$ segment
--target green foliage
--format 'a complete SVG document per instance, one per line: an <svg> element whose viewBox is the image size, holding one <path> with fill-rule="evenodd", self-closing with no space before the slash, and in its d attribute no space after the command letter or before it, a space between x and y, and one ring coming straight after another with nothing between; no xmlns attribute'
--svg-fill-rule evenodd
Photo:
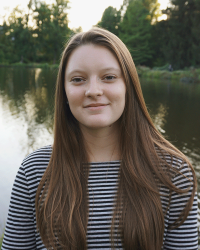
<svg viewBox="0 0 200 250"><path fill-rule="evenodd" d="M9 62L18 62L16 61L26 62L30 60L34 60L34 43L32 35L31 30L28 26L28 19L29 21L28 15L25 14L20 10L16 7L11 14L8 19L8 25L5 21L2 30L4 31L1 38L4 42L5 47L8 47L4 50L5 56Z"/></svg>
<svg viewBox="0 0 200 250"><path fill-rule="evenodd" d="M171 77L172 73L168 71L164 70L163 71L157 70L148 70L150 71L143 72L141 76L148 78L157 79L171 79Z"/></svg>
<svg viewBox="0 0 200 250"><path fill-rule="evenodd" d="M149 67L138 65L140 66L136 66L136 69L139 76L145 75L144 74L148 71L150 71L150 68Z"/></svg>
<svg viewBox="0 0 200 250"><path fill-rule="evenodd" d="M147 9L143 5L142 1L136 0L138 1L131 1L128 6L122 21L120 25L120 31L119 36L129 49L136 65L140 64L144 64L148 65L148 63L152 57L152 52L150 43L151 41L151 20L148 19L148 15L149 13Z"/></svg>
<svg viewBox="0 0 200 250"><path fill-rule="evenodd" d="M12 40L10 36L10 27L4 22L2 26L0 28L1 28L0 33L0 48L2 52L1 53L0 59L0 63L7 63L12 61L15 60L14 48Z"/></svg>
<svg viewBox="0 0 200 250"><path fill-rule="evenodd" d="M56 0L54 4L48 5L42 1L36 0L33 5L31 0L28 6L29 9L27 14L16 8L15 8L8 18L0 28L0 63L15 63L19 62L23 63L34 62L41 62L58 63L64 44L72 32L68 27L67 11L68 7L68 0ZM34 25L30 26L29 23L30 18L34 21Z"/></svg>
<svg viewBox="0 0 200 250"><path fill-rule="evenodd" d="M68 27L68 20L66 10L68 1L61 0L57 0L56 3L50 6L43 2L37 2L35 12L37 14L34 18L36 22L37 27L34 31L37 36L36 40L37 42L37 46L39 50L38 56L41 56L45 61L49 61L55 63L58 61L61 52L63 47L63 44L67 39L70 33L70 29Z"/></svg>
<svg viewBox="0 0 200 250"><path fill-rule="evenodd" d="M174 69L181 69L185 67L194 66L200 65L200 45L199 47L200 39L200 0L172 0L172 7L168 8L163 12L169 16L167 20L157 23L154 28L154 37L158 38L155 43L155 47L157 51L157 55L160 57L164 57L166 62L171 63Z"/></svg>
<svg viewBox="0 0 200 250"><path fill-rule="evenodd" d="M0 249L2 246L3 238L3 234L0 238Z"/></svg>
<svg viewBox="0 0 200 250"><path fill-rule="evenodd" d="M136 65L141 64L151 65L152 54L153 54L152 48L151 29L152 28L151 23L153 19L157 19L159 6L157 0L124 0L123 4L119 10L110 6L106 8L102 16L101 21L97 25L102 27L106 29L119 36L129 49L133 57L134 61Z"/></svg>
<svg viewBox="0 0 200 250"><path fill-rule="evenodd" d="M162 70L158 69L150 70L150 68L142 66L138 66L137 69L137 71L140 77L142 77L154 79L168 79L177 81L181 81L186 83L195 82L199 83L200 81L200 69L191 69L193 68L186 70L179 70L171 72L167 70Z"/></svg>
<svg viewBox="0 0 200 250"><path fill-rule="evenodd" d="M15 63L9 64L9 66L16 67L23 67L38 68L48 68L55 69L53 68L57 69L59 66L59 64L55 64L41 63L24 63L19 62Z"/></svg>
<svg viewBox="0 0 200 250"><path fill-rule="evenodd" d="M116 35L118 35L119 31L119 26L121 19L121 10L117 11L117 9L112 7L113 6L110 6L104 10L101 20L97 25L108 30Z"/></svg>
<svg viewBox="0 0 200 250"><path fill-rule="evenodd" d="M159 69L164 65L171 64L174 70L200 66L200 0L171 0L172 6L163 11L167 16L167 20L157 21L160 13L158 0L124 0L123 4L119 10L111 6L104 10L101 20L97 25L111 31L122 39L129 49L136 65L145 65ZM15 8L7 20L4 20L3 24L0 28L0 64L10 64L17 63L21 66L24 62L29 65L34 62L42 64L47 63L50 65L59 63L60 55L66 42L69 37L78 32L82 31L81 27L75 30L70 30L68 26L68 0L55 0L54 4L47 4L42 0L30 0L28 7L28 11L25 13L18 8ZM33 20L32 25L30 20Z"/></svg>
<svg viewBox="0 0 200 250"><path fill-rule="evenodd" d="M153 22L157 21L158 17L161 16L160 5L158 2L158 0L137 0L135 1L140 1L143 6L148 12L147 18L153 23ZM127 10L127 8L131 3L132 2L136 0L124 0L123 3L123 4L122 8L126 10Z"/></svg>
<svg viewBox="0 0 200 250"><path fill-rule="evenodd" d="M168 63L164 65L159 67L154 67L153 70L168 70L169 68L169 64Z"/></svg>
<svg viewBox="0 0 200 250"><path fill-rule="evenodd" d="M4 63L6 61L5 56L4 50L5 46L2 44L0 44L0 63Z"/></svg>
<svg viewBox="0 0 200 250"><path fill-rule="evenodd" d="M124 0L122 5L119 11L110 6L104 12L101 20L98 25L118 35L122 39L129 49L132 55L134 61L137 65L141 64L159 68L165 65L171 64L174 70L181 69L192 66L196 67L200 66L200 4L200 0L171 0L171 7L163 11L167 16L167 19L158 22L158 18L161 14L160 7L158 0Z"/></svg>

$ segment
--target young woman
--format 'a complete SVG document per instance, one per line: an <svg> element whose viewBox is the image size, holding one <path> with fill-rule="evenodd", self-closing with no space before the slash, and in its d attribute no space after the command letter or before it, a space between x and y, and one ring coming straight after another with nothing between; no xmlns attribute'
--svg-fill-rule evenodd
<svg viewBox="0 0 200 250"><path fill-rule="evenodd" d="M73 250L86 249L132 249L137 250L184 249L197 250L197 215L196 180L194 171L191 165L183 154L160 135L153 124L146 108L136 70L129 51L119 38L106 30L95 28L89 31L77 34L71 39L64 50L60 65L57 83L55 107L54 142L53 146L44 147L32 153L24 159L17 175L13 188L2 249L69 249Z"/></svg>

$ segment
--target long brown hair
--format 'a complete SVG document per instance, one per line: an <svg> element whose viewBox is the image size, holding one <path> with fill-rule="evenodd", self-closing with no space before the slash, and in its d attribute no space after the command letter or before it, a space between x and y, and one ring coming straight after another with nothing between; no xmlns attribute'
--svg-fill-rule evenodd
<svg viewBox="0 0 200 250"><path fill-rule="evenodd" d="M105 30L98 28L94 28L89 31L76 34L71 38L63 52L58 74L57 83L55 105L54 136L54 141L51 159L39 185L36 196L36 210L37 226L45 246L49 249L69 249L74 250L87 249L87 242L86 238L88 218L87 185L89 170L84 168L84 163L88 163L88 157L82 134L77 121L72 114L69 107L64 87L66 65L71 54L77 47L89 44L103 46L111 51L116 57L121 67L126 85L126 99L125 108L120 120L120 138L121 160L118 191L116 197L111 228L111 236L113 249L116 235L116 229L122 240L124 249L147 250L160 250L163 244L164 218L159 192L159 187L163 185L169 188L170 192L185 193L189 191L177 189L171 182L173 174L179 172L172 165L172 160L176 158L188 163L188 168L192 171L193 177L191 184L193 188L192 194L179 218L173 226L177 226L184 222L191 208L196 188L196 179L194 171L191 165L183 154L166 140L156 129L150 117L146 107L134 62L127 48L117 36Z"/></svg>

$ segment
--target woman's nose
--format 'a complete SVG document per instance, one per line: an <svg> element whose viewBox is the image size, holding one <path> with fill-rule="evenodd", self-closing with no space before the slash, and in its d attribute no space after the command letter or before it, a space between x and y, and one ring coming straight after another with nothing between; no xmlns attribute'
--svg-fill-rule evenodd
<svg viewBox="0 0 200 250"><path fill-rule="evenodd" d="M87 86L87 88L85 92L85 96L88 97L94 97L101 96L103 93L102 85L99 78L96 77L91 79L90 80L86 86Z"/></svg>

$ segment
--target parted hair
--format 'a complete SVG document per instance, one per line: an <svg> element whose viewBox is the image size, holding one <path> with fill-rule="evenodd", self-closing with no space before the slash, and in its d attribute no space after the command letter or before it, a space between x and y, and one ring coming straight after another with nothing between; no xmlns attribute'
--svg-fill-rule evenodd
<svg viewBox="0 0 200 250"><path fill-rule="evenodd" d="M115 198L111 228L111 235L112 248L115 248L114 238L120 236L124 249L145 250L160 250L163 244L164 224L164 217L165 211L162 210L159 188L163 185L167 187L170 193L175 192L181 194L190 191L178 189L172 182L173 175L180 172L172 165L175 158L188 163L188 168L192 173L194 179L188 180L191 182L192 194L178 220L171 226L176 227L183 223L190 211L196 189L196 179L194 171L186 156L163 137L154 126L146 107L136 69L132 57L124 44L118 37L106 30L99 28L94 28L88 31L76 34L69 40L62 54L57 80L55 100L54 137L51 159L38 187L35 204L36 210L37 227L44 244L48 249L87 250L87 226L89 213L88 204L88 183L89 169L84 167L89 159L84 140L78 122L70 111L64 86L66 67L71 53L78 47L90 44L107 48L114 54L120 65L126 85L126 92L125 109L119 120L120 127L119 132L120 136L119 140L121 161L119 173L118 191Z"/></svg>

